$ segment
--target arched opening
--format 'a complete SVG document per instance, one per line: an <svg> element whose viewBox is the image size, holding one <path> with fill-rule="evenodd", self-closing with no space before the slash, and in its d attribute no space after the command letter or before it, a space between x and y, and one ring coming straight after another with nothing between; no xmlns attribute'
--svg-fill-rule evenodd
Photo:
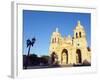
<svg viewBox="0 0 100 80"><path fill-rule="evenodd" d="M79 32L79 35L81 39L81 32Z"/></svg>
<svg viewBox="0 0 100 80"><path fill-rule="evenodd" d="M76 38L78 38L78 33L76 31Z"/></svg>
<svg viewBox="0 0 100 80"><path fill-rule="evenodd" d="M57 62L58 61L58 57L54 51L51 55L51 64L53 64Z"/></svg>
<svg viewBox="0 0 100 80"><path fill-rule="evenodd" d="M52 40L52 43L54 43L54 37Z"/></svg>
<svg viewBox="0 0 100 80"><path fill-rule="evenodd" d="M63 65L68 64L68 51L65 49L63 49L61 56L61 62Z"/></svg>
<svg viewBox="0 0 100 80"><path fill-rule="evenodd" d="M80 48L79 50L78 48L76 51L76 63L82 63L81 52Z"/></svg>

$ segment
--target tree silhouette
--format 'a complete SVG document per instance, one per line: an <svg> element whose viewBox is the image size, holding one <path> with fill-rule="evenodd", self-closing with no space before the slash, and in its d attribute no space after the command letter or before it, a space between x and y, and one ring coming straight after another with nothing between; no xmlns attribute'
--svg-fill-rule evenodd
<svg viewBox="0 0 100 80"><path fill-rule="evenodd" d="M25 68L26 70L29 63L29 58L30 52L30 48L33 47L34 44L36 40L35 38L32 38L32 40L28 39L26 45L27 43L28 51L27 60L26 63Z"/></svg>

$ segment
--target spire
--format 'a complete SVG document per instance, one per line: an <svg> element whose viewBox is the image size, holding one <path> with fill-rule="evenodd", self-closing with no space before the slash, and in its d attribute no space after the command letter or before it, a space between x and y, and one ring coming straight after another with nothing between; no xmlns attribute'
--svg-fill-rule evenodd
<svg viewBox="0 0 100 80"><path fill-rule="evenodd" d="M78 20L77 23L76 29L83 28L83 26L81 24L80 20Z"/></svg>
<svg viewBox="0 0 100 80"><path fill-rule="evenodd" d="M58 28L56 28L56 32L58 32Z"/></svg>
<svg viewBox="0 0 100 80"><path fill-rule="evenodd" d="M79 27L81 24L79 20L78 21L77 23Z"/></svg>

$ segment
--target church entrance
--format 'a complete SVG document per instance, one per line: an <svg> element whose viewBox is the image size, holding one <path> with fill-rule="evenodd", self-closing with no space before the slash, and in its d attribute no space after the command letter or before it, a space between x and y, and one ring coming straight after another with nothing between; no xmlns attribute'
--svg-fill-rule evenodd
<svg viewBox="0 0 100 80"><path fill-rule="evenodd" d="M63 49L61 56L61 63L64 65L68 64L68 51L65 49Z"/></svg>
<svg viewBox="0 0 100 80"><path fill-rule="evenodd" d="M51 55L51 64L56 64L57 60L58 62L58 57L54 51Z"/></svg>
<svg viewBox="0 0 100 80"><path fill-rule="evenodd" d="M76 63L82 63L81 52L80 48L79 50L78 48L76 51Z"/></svg>

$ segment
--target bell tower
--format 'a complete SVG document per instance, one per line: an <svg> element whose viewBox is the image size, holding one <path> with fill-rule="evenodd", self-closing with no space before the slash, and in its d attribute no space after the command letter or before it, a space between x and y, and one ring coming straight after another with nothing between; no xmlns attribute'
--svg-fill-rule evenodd
<svg viewBox="0 0 100 80"><path fill-rule="evenodd" d="M58 32L58 28L57 27L55 33L54 31L51 37L51 44L54 44L55 45L59 44L61 34L60 36L60 33Z"/></svg>
<svg viewBox="0 0 100 80"><path fill-rule="evenodd" d="M74 30L74 47L79 48L87 47L86 34L83 26L82 26L80 21L78 21L77 24L76 28Z"/></svg>
<svg viewBox="0 0 100 80"><path fill-rule="evenodd" d="M58 28L56 28L56 30L52 33L51 37L50 46L50 51L56 51L58 46L60 43L61 38L61 34L58 32Z"/></svg>
<svg viewBox="0 0 100 80"><path fill-rule="evenodd" d="M88 54L87 45L86 34L83 26L82 26L80 21L78 21L75 29L74 30L74 35L73 42L73 46L75 50L76 58L76 63L82 63L86 60L88 59Z"/></svg>
<svg viewBox="0 0 100 80"><path fill-rule="evenodd" d="M58 30L58 28L56 28L56 30L52 33L51 38L49 50L49 54L52 58L52 56L50 55L55 54L55 56L56 56L55 61L52 62L58 61L58 59L61 59L59 57L60 52L59 54L59 50L61 41L61 35ZM57 59L56 58L59 58Z"/></svg>

